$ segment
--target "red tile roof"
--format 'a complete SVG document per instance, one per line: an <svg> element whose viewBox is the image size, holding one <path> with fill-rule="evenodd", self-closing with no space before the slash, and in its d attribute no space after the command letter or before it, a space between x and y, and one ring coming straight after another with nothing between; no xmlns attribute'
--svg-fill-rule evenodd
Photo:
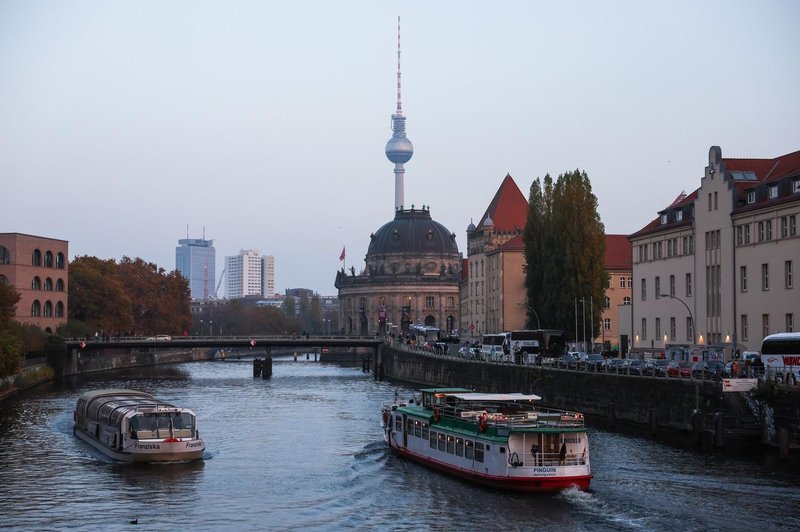
<svg viewBox="0 0 800 532"><path fill-rule="evenodd" d="M627 236L622 234L606 234L606 241L605 264L605 270L632 270L632 245Z"/></svg>
<svg viewBox="0 0 800 532"><path fill-rule="evenodd" d="M461 275L460 279L462 282L468 280L469 265L469 261L468 258L462 258L462 262Z"/></svg>
<svg viewBox="0 0 800 532"><path fill-rule="evenodd" d="M753 171L760 182L776 180L789 175L800 173L800 150L771 159L746 159L724 158L722 160L725 164L725 169L729 171Z"/></svg>
<svg viewBox="0 0 800 532"><path fill-rule="evenodd" d="M527 220L528 202L510 175L507 174L486 211L477 226L480 230L487 218L491 218L496 232L512 232L523 229Z"/></svg>
<svg viewBox="0 0 800 532"><path fill-rule="evenodd" d="M524 251L525 246L522 232L504 243L498 247L495 251L507 252L520 251Z"/></svg>

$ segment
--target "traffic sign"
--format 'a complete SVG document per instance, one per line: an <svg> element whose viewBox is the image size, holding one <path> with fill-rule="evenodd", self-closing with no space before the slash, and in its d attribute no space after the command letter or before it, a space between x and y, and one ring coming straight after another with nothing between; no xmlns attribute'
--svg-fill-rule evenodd
<svg viewBox="0 0 800 532"><path fill-rule="evenodd" d="M256 339L255 341L254 339L250 341L250 343L251 347L255 347L256 345Z"/></svg>

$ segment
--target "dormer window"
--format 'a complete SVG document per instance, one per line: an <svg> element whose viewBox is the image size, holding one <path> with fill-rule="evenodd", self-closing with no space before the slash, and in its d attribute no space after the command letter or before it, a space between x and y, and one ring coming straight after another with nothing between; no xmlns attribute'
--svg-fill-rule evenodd
<svg viewBox="0 0 800 532"><path fill-rule="evenodd" d="M800 193L800 178L799 178L792 180L792 189L793 193Z"/></svg>
<svg viewBox="0 0 800 532"><path fill-rule="evenodd" d="M660 223L663 225L667 223L668 218L666 213L660 215Z"/></svg>
<svg viewBox="0 0 800 532"><path fill-rule="evenodd" d="M778 186L776 185L770 185L768 188L768 196L770 199L774 199L778 197Z"/></svg>
<svg viewBox="0 0 800 532"><path fill-rule="evenodd" d="M682 219L682 212L681 210L677 210L675 213L675 217L676 221L681 221Z"/></svg>
<svg viewBox="0 0 800 532"><path fill-rule="evenodd" d="M746 202L747 204L751 204L755 203L755 191L748 191L746 197Z"/></svg>

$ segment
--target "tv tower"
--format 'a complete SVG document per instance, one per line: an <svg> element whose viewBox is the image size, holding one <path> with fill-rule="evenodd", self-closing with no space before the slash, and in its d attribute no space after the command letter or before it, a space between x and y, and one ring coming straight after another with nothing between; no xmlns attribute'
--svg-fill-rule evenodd
<svg viewBox="0 0 800 532"><path fill-rule="evenodd" d="M386 144L385 152L388 159L396 165L394 170L395 178L395 211L402 209L404 204L404 163L408 162L413 154L413 146L410 140L406 136L405 125L406 117L403 115L401 101L400 36L400 18L398 15L398 38L397 61L397 104L396 111L392 116L392 129L393 133L392 137Z"/></svg>

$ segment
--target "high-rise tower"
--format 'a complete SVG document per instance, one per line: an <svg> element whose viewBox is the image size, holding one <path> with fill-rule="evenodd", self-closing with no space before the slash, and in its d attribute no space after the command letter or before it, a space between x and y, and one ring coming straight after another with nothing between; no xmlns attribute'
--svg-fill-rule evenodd
<svg viewBox="0 0 800 532"><path fill-rule="evenodd" d="M403 208L404 200L404 163L408 162L413 154L413 146L410 140L406 137L405 126L406 117L403 116L401 101L400 39L400 17L398 17L398 39L397 62L397 104L396 111L392 116L392 126L393 134L391 139L387 143L385 150L388 159L396 165L394 170L395 178L395 210L399 210Z"/></svg>

